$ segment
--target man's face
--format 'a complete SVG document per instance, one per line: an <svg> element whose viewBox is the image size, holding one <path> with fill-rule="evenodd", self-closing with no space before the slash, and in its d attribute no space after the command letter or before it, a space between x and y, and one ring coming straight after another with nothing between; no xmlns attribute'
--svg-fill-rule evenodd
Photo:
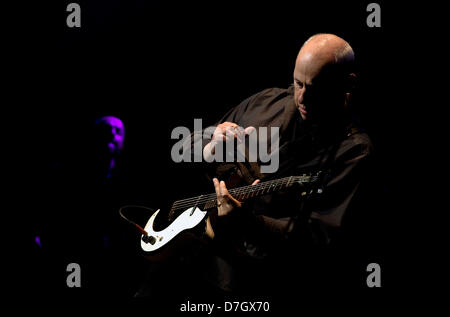
<svg viewBox="0 0 450 317"><path fill-rule="evenodd" d="M313 56L307 53L303 55L301 51L296 62L294 73L294 84L295 90L294 92L295 104L300 113L302 119L318 123L332 120L334 116L340 114L343 109L345 101L345 94L343 90L343 80L337 74L335 65L330 64L326 56Z"/></svg>
<svg viewBox="0 0 450 317"><path fill-rule="evenodd" d="M115 117L107 116L100 119L97 125L99 134L98 137L99 144L98 145L101 149L106 151L110 154L118 154L123 148L125 133L124 126L121 120Z"/></svg>

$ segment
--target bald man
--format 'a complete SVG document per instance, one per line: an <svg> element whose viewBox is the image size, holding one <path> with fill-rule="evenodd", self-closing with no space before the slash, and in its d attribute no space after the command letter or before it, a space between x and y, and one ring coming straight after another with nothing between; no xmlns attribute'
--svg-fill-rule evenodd
<svg viewBox="0 0 450 317"><path fill-rule="evenodd" d="M228 250L218 254L224 261L220 260L218 282L223 289L231 289L236 276L246 279L248 284L260 289L261 274L257 273L299 257L303 253L302 249L309 249L313 245L329 245L338 240L343 229L350 226L352 214L364 213L364 207L359 204L369 168L372 146L369 136L357 125L351 112L351 97L355 84L354 53L350 45L344 39L332 34L318 34L309 38L302 46L297 57L293 74L293 85L287 89L273 88L264 90L250 97L228 112L218 123L213 138L206 148L214 146L214 138L221 134L234 133L236 127L249 128L280 127L279 153L280 167L276 173L269 175L261 174L256 167L245 168L244 164L228 164L229 170L237 170L248 184L254 184L262 180L294 175L313 174L322 171L325 176L321 181L322 194L313 196L301 208L299 192L289 191L269 195L243 203L229 194L223 171L227 169L226 163L219 164L212 176L219 206L216 211L211 212L207 222L207 235L211 237L215 245ZM247 263L228 267L228 263ZM231 250L239 250L235 255ZM237 258L246 260L235 262Z"/></svg>
<svg viewBox="0 0 450 317"><path fill-rule="evenodd" d="M257 163L207 163L217 196L218 208L210 212L206 224L206 234L210 237L214 257L200 265L207 280L224 291L250 293L271 294L283 293L299 285L318 285L317 281L327 279L321 266L324 262L311 255L316 251L342 242L342 231L351 228L351 215L365 213L364 207L360 203L367 176L372 148L371 140L354 121L350 109L350 102L356 76L354 70L354 53L350 45L343 39L333 34L317 34L306 41L298 53L293 74L293 85L286 89L274 88L264 90L250 97L231 110L216 124L217 128L210 141L206 141L204 149L212 152L219 139L225 139L226 133L239 133L244 128L279 127L279 170L272 174L262 174ZM226 187L236 186L236 175L243 179L245 185L292 175L315 174L321 171L324 176L316 186L322 189L321 194L311 195L306 199L298 189L287 190L242 202L231 196ZM313 276L310 284L304 283L307 275Z"/></svg>
<svg viewBox="0 0 450 317"><path fill-rule="evenodd" d="M294 100L297 108L303 120L308 120L320 122L324 120L329 121L335 121L341 119L344 114L349 103L351 83L353 83L356 76L352 71L352 67L354 63L354 54L352 49L348 43L341 38L330 34L322 34L314 36L307 40L301 49L297 57L294 72ZM337 115L337 118L333 118L332 115Z"/></svg>

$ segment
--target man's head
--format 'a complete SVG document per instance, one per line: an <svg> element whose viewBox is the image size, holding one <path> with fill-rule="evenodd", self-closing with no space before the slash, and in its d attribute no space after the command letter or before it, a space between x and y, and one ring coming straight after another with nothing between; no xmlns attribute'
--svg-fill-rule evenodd
<svg viewBox="0 0 450 317"><path fill-rule="evenodd" d="M338 36L331 34L317 34L308 39L303 45L297 57L293 76L295 91L294 96L296 106L300 112L301 117L305 120L312 121L317 123L328 122L339 117L344 113L350 97L350 92L356 76L353 72L354 58L353 50L347 42Z"/></svg>
<svg viewBox="0 0 450 317"><path fill-rule="evenodd" d="M100 118L95 121L95 136L94 136L97 149L100 152L106 154L110 156L118 155L123 148L124 141L125 135L125 131L124 126L122 122L119 118L112 116L105 116Z"/></svg>

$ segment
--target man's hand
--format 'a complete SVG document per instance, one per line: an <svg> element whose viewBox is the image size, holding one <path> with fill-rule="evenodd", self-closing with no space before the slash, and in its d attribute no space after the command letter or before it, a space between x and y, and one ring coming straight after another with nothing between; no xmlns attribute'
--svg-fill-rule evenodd
<svg viewBox="0 0 450 317"><path fill-rule="evenodd" d="M214 178L213 181L217 197L218 216L225 216L231 213L236 207L239 208L242 206L242 203L236 199L229 193L227 189L224 181L220 181L216 178ZM251 184L255 185L261 181L258 179Z"/></svg>
<svg viewBox="0 0 450 317"><path fill-rule="evenodd" d="M215 130L212 137L212 141L226 141L232 138L234 138L241 142L242 142L243 138L245 134L249 134L252 127L250 127L246 129L244 129L235 123L229 122L225 122L218 125Z"/></svg>
<svg viewBox="0 0 450 317"><path fill-rule="evenodd" d="M211 141L204 148L203 153L205 158L208 158L215 154L215 146L220 142L224 142L229 141L232 139L237 139L238 144L243 142L245 135L248 135L252 133L257 130L251 126L244 129L235 123L229 122L225 122L218 125L215 130L212 137Z"/></svg>

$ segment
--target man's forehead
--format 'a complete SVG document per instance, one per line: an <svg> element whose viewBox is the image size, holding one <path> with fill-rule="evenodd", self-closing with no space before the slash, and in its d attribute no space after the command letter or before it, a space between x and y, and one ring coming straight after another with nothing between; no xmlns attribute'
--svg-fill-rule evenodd
<svg viewBox="0 0 450 317"><path fill-rule="evenodd" d="M340 64L334 62L334 60L325 56L321 57L315 56L313 58L297 59L294 71L294 79L303 81L311 83L314 81L320 81L335 80L342 75L342 69L340 68Z"/></svg>
<svg viewBox="0 0 450 317"><path fill-rule="evenodd" d="M322 64L318 64L314 59L307 58L305 59L297 59L296 64L294 70L294 78L297 80L311 84L313 80L317 78L320 73L321 73L323 66Z"/></svg>

